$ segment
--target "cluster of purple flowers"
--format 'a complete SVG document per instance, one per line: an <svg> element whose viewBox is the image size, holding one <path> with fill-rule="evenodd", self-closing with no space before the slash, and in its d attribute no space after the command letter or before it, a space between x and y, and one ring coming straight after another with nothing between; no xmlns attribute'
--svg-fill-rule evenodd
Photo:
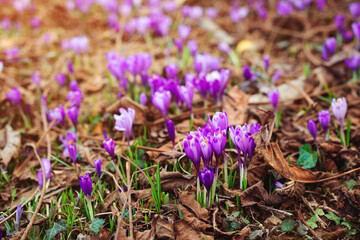
<svg viewBox="0 0 360 240"><path fill-rule="evenodd" d="M75 37L65 40L62 41L61 46L63 50L70 50L74 51L78 56L81 53L85 54L88 52L89 44L89 39L85 36L78 36L76 37Z"/></svg>
<svg viewBox="0 0 360 240"><path fill-rule="evenodd" d="M294 9L298 10L299 11L304 11L310 4L313 0L282 0L277 3L277 12L279 16L284 16L288 15L294 11ZM326 4L326 0L316 0L316 5L319 11L322 11L324 8Z"/></svg>

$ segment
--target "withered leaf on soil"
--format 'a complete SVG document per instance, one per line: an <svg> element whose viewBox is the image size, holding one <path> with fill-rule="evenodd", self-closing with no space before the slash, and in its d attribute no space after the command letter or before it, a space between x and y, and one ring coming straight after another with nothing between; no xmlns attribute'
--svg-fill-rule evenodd
<svg viewBox="0 0 360 240"><path fill-rule="evenodd" d="M150 240L154 239L154 236L152 236L152 232L155 230L152 229L150 230L146 230L142 232L136 232L135 237L136 240Z"/></svg>
<svg viewBox="0 0 360 240"><path fill-rule="evenodd" d="M0 157L6 166L8 165L12 157L16 157L18 154L21 142L21 136L19 132L14 130L13 129L10 125L6 125L4 129L0 129Z"/></svg>
<svg viewBox="0 0 360 240"><path fill-rule="evenodd" d="M290 166L289 163L285 159L279 147L277 142L275 142L263 147L260 147L259 151L261 152L264 157L264 160L280 174L287 179L292 180L296 182L309 183L313 183L317 181L316 175L314 175L311 171L301 168L297 166Z"/></svg>
<svg viewBox="0 0 360 240"><path fill-rule="evenodd" d="M161 185L161 189L167 191L173 190L175 188L185 187L188 185L195 185L196 180L195 176L191 175L184 175L179 172L167 172L166 170L162 170L160 173Z"/></svg>
<svg viewBox="0 0 360 240"><path fill-rule="evenodd" d="M178 204L177 206L180 210L182 214L183 218L183 220L189 224L192 228L198 231L205 232L207 228L208 229L211 229L212 227L211 225L206 223L197 217L196 217L194 213L191 212L185 207L181 204Z"/></svg>
<svg viewBox="0 0 360 240"><path fill-rule="evenodd" d="M151 229L155 229L155 238L158 239L168 239L170 240L175 239L174 234L174 223L173 219L168 218L170 217L164 216L156 215L152 221L151 227L153 228Z"/></svg>
<svg viewBox="0 0 360 240"><path fill-rule="evenodd" d="M249 95L246 94L240 90L239 90L238 86L233 86L230 90L224 100L224 110L227 114L229 119L229 124L237 125L239 124L243 124L245 121L245 112L248 105L248 103Z"/></svg>
<svg viewBox="0 0 360 240"><path fill-rule="evenodd" d="M185 206L191 210L196 216L197 217L208 222L209 216L208 210L200 205L195 199L193 194L187 191L182 191L180 194L180 202Z"/></svg>
<svg viewBox="0 0 360 240"><path fill-rule="evenodd" d="M285 198L278 195L269 195L265 188L263 186L263 182L261 181L256 184L248 188L240 194L240 198L242 206L245 207L249 207L258 204L258 203L263 201L267 205L273 206L274 205L280 204L284 199Z"/></svg>
<svg viewBox="0 0 360 240"><path fill-rule="evenodd" d="M181 221L176 221L174 225L175 229L176 240L201 240L205 239L202 236L202 235L206 237L206 239L211 240L215 239L214 238L213 236L206 235L192 228L192 226L185 221L183 220L179 220Z"/></svg>

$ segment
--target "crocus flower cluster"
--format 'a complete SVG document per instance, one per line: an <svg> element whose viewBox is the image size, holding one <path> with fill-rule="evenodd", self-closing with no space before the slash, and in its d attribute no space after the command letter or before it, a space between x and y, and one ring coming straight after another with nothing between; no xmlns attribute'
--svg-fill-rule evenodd
<svg viewBox="0 0 360 240"><path fill-rule="evenodd" d="M275 90L269 91L267 94L269 100L273 107L275 113L277 112L278 108L279 92L277 89Z"/></svg>
<svg viewBox="0 0 360 240"><path fill-rule="evenodd" d="M277 3L277 12L279 16L284 16L288 15L294 11L294 9L301 11L303 11L309 6L312 1L313 0L282 0ZM317 0L316 3L317 8L321 11L324 9L326 2L326 0Z"/></svg>
<svg viewBox="0 0 360 240"><path fill-rule="evenodd" d="M81 53L86 54L88 50L89 46L89 39L85 36L78 36L76 37L75 37L65 40L62 41L61 46L63 50L71 50L75 52L78 56Z"/></svg>
<svg viewBox="0 0 360 240"><path fill-rule="evenodd" d="M354 35L352 31L347 29L346 30L345 21L345 16L342 14L337 14L334 19L334 23L337 28L338 31L342 36L345 41L349 41L353 39L353 35ZM355 24L354 27L356 26Z"/></svg>
<svg viewBox="0 0 360 240"><path fill-rule="evenodd" d="M115 124L115 128L116 130L125 132L126 137L128 142L128 146L130 146L130 134L132 134L132 126L134 121L135 115L135 110L131 108L126 109L122 108L119 109L121 115L118 115L114 114Z"/></svg>

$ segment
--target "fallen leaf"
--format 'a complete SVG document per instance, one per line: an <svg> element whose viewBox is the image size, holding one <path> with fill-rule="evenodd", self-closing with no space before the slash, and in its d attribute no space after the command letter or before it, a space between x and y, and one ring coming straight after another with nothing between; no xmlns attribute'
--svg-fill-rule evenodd
<svg viewBox="0 0 360 240"><path fill-rule="evenodd" d="M155 229L155 238L158 239L167 239L172 240L170 239L175 239L174 234L174 221L168 217L166 216L155 215L151 225L152 229Z"/></svg>
<svg viewBox="0 0 360 240"><path fill-rule="evenodd" d="M166 170L162 170L160 173L161 185L161 189L166 191L170 191L176 188L186 187L188 185L195 185L196 181L196 180L195 176L191 175L184 175L179 172L167 172Z"/></svg>
<svg viewBox="0 0 360 240"><path fill-rule="evenodd" d="M153 229L149 230L146 230L142 232L136 232L136 240L150 240L155 238L153 237L152 236Z"/></svg>
<svg viewBox="0 0 360 240"><path fill-rule="evenodd" d="M14 131L12 127L10 125L6 125L5 128L0 130L0 159L2 159L6 167L9 163L12 157L16 157L18 155L21 142L21 136L19 132L18 131Z"/></svg>
<svg viewBox="0 0 360 240"><path fill-rule="evenodd" d="M176 221L174 225L175 230L176 240L202 240L204 239L203 236L206 237L207 240L212 240L215 238L212 236L206 235L192 228L192 226L185 221L183 220L179 220L181 221Z"/></svg>
<svg viewBox="0 0 360 240"><path fill-rule="evenodd" d="M200 205L195 199L193 194L187 191L182 191L180 194L180 202L185 206L191 210L196 216L197 217L206 221L209 219L209 215L208 210Z"/></svg>
<svg viewBox="0 0 360 240"><path fill-rule="evenodd" d="M279 204L284 200L284 197L282 197L278 195L269 195L265 188L263 186L263 182L261 181L256 184L248 188L240 194L240 198L242 206L244 207L248 207L253 206L263 201L267 205L271 206Z"/></svg>
<svg viewBox="0 0 360 240"><path fill-rule="evenodd" d="M233 86L229 91L226 97L225 96L223 107L224 105L224 110L227 114L229 119L229 124L237 125L239 124L243 124L245 121L245 114L248 103L249 95L246 94L239 89L238 86Z"/></svg>

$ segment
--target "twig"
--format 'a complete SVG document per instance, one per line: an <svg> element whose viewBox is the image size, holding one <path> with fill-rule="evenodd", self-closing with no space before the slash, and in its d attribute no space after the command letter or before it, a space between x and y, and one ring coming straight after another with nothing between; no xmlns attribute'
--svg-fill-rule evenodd
<svg viewBox="0 0 360 240"><path fill-rule="evenodd" d="M315 211L310 205L306 198L303 197L305 196L301 196L302 199L305 204L318 219L319 222L322 228L326 228L327 226L327 225L318 215Z"/></svg>
<svg viewBox="0 0 360 240"><path fill-rule="evenodd" d="M297 214L300 219L303 223L305 225L306 225L309 230L315 238L315 239L320 240L322 240L322 238L318 237L315 232L306 222L302 214L300 209L297 209Z"/></svg>
<svg viewBox="0 0 360 240"><path fill-rule="evenodd" d="M289 217L293 216L293 214L282 210L276 209L272 207L259 204L257 206L263 209L273 212L275 212L282 215Z"/></svg>
<svg viewBox="0 0 360 240"><path fill-rule="evenodd" d="M45 195L46 189L46 175L44 169L44 167L38 154L37 153L36 146L33 144L31 144L31 145L40 164L41 168L43 172L43 184L44 182L42 189L41 196L39 200L38 204L30 221L23 235L22 236L21 240L25 240L27 237L28 233L30 230L35 220L40 209Z"/></svg>
<svg viewBox="0 0 360 240"><path fill-rule="evenodd" d="M295 89L301 93L301 94L306 100L310 106L313 106L315 103L314 102L306 92L301 88L295 84L291 81L287 80L286 83L290 85L295 88Z"/></svg>

